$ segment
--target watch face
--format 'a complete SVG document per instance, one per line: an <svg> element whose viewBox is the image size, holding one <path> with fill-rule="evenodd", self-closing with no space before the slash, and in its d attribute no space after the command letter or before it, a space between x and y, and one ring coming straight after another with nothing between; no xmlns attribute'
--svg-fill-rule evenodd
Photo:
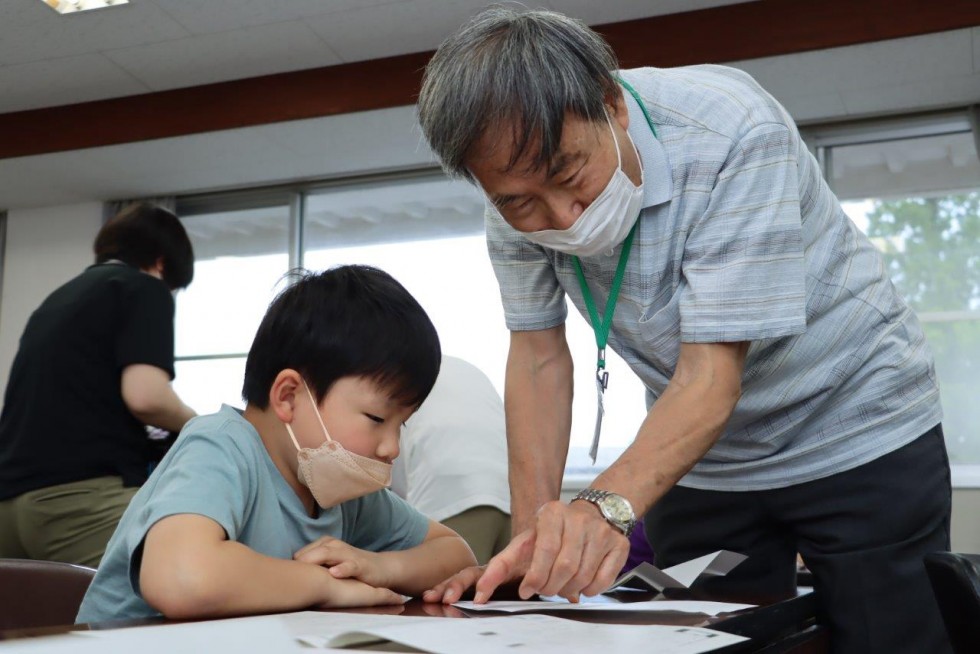
<svg viewBox="0 0 980 654"><path fill-rule="evenodd" d="M601 505L608 518L616 522L622 523L626 523L634 518L634 515L631 507L626 499L617 495L609 495L601 500Z"/></svg>

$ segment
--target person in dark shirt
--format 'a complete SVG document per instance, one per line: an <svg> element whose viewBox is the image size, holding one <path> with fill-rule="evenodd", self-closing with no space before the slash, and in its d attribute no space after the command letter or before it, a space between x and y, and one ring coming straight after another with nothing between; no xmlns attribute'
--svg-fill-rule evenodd
<svg viewBox="0 0 980 654"><path fill-rule="evenodd" d="M54 560L97 567L106 545L132 496L146 480L155 449L147 437L146 425L177 432L195 413L179 399L169 384L174 376L174 292L192 282L194 258L191 243L178 218L167 210L147 204L132 204L104 225L93 242L97 262L49 295L28 321L11 369L0 419L0 557Z"/></svg>

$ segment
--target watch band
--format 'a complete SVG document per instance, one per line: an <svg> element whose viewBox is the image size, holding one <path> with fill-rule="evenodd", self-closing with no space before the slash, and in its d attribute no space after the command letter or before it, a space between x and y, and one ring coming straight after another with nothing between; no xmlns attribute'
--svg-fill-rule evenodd
<svg viewBox="0 0 980 654"><path fill-rule="evenodd" d="M579 500L587 501L595 505L599 509L601 514L607 522L621 531L625 536L629 537L635 526L637 521L635 514L630 503L626 498L612 492L593 488L587 488L582 490L574 497L572 501ZM610 497L615 498L616 501L624 504L629 513L629 517L624 520L619 520L613 517L603 501Z"/></svg>

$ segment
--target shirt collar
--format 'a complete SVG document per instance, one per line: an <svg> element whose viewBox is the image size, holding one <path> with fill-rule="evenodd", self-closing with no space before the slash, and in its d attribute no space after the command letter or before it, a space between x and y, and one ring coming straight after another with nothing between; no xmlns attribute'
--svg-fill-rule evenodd
<svg viewBox="0 0 980 654"><path fill-rule="evenodd" d="M669 201L672 196L672 176L665 149L653 133L638 102L626 89L621 89L627 106L629 117L628 132L639 154L643 167L644 174L643 195L643 208L650 207Z"/></svg>

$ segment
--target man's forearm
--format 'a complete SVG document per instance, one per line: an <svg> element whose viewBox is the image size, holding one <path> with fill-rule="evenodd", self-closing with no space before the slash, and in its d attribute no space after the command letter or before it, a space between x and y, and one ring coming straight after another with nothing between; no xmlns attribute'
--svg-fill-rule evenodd
<svg viewBox="0 0 980 654"><path fill-rule="evenodd" d="M717 349L711 357L698 360L683 369L681 364L662 396L657 400L645 419L634 441L617 461L597 477L592 486L618 493L629 499L638 515L642 515L700 460L723 433L740 395L740 379L746 344L718 345L724 349L719 357Z"/></svg>
<svg viewBox="0 0 980 654"><path fill-rule="evenodd" d="M540 505L559 498L570 433L573 386L573 367L562 329L560 345L543 357L525 342L512 338L511 352L508 360L505 395L513 531L516 535L530 526Z"/></svg>

